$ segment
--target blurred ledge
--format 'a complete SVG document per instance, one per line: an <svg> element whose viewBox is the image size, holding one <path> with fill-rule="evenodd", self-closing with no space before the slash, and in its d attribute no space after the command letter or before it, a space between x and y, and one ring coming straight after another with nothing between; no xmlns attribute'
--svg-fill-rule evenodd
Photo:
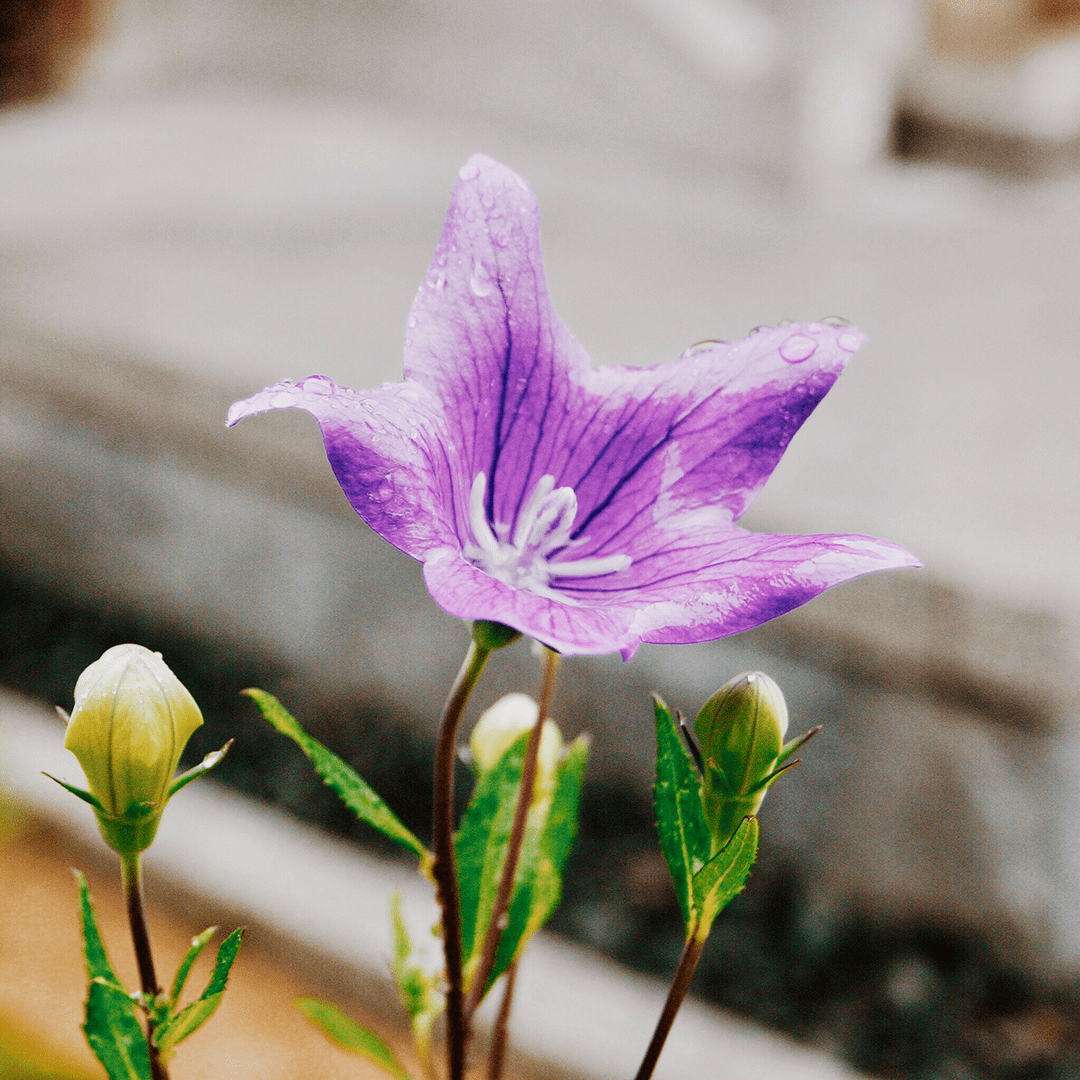
<svg viewBox="0 0 1080 1080"><path fill-rule="evenodd" d="M230 403L254 387L235 370L215 382L106 351L51 339L10 325L0 332L0 452L12 463L1 479L0 545L7 559L43 585L85 601L102 601L126 611L149 607L167 624L253 645L289 668L314 662L323 686L337 685L341 693L400 699L418 711L429 711L438 698L402 685L401 658L391 644L402 631L429 666L409 664L429 682L450 671L442 646L458 623L432 609L417 564L388 546L357 520L333 478L316 427L306 413L286 411L226 429L223 420ZM1044 732L1080 707L1080 675L1074 631L1064 615L1013 605L919 570L872 575L833 589L801 608L742 636L739 640L847 680L979 712L996 721ZM275 519L295 530L292 538L266 535ZM314 646L317 639L351 644L343 650ZM285 598L307 582L299 608ZM367 662L361 676L353 660L359 652ZM291 561L274 547L297 548Z"/></svg>
<svg viewBox="0 0 1080 1080"><path fill-rule="evenodd" d="M157 840L145 859L149 895L201 921L254 924L288 967L393 1018L397 1008L386 971L392 950L388 911L389 894L398 889L416 940L423 941L436 914L430 886L403 865L373 858L281 815L203 783L188 789L169 806ZM526 954L518 978L512 1036L518 1055L517 1070L553 1078L623 1078L633 1073L664 1001L666 988L659 982L630 974L584 950L542 935ZM853 1080L856 1074L828 1057L692 1001L682 1011L656 1073L661 1080L705 1076L746 1080L782 1075L792 1080ZM48 709L7 693L0 696L0 787L42 822L66 835L87 859L100 864L108 859L88 808L40 775L42 769L75 781L79 767L62 748L62 727Z"/></svg>

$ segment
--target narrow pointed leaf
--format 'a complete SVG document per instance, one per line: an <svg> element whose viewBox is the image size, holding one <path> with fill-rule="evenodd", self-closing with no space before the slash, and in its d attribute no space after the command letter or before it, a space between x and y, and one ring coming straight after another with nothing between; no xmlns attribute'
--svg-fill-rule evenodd
<svg viewBox="0 0 1080 1080"><path fill-rule="evenodd" d="M206 929L193 939L191 945L180 964L175 975L170 992L171 1006L170 1013L175 1012L181 995L192 966L203 949L217 930L216 925Z"/></svg>
<svg viewBox="0 0 1080 1080"><path fill-rule="evenodd" d="M189 783L213 769L225 756L232 746L235 740L230 739L223 747L206 755L200 763L188 770L172 781L167 794L167 799L170 798Z"/></svg>
<svg viewBox="0 0 1080 1080"><path fill-rule="evenodd" d="M394 946L392 972L399 996L410 1019L417 1051L424 1062L430 1061L431 1037L434 1024L445 1008L445 998L438 985L438 977L426 971L418 964L410 962L413 946L401 912L401 893L395 892L391 899Z"/></svg>
<svg viewBox="0 0 1080 1080"><path fill-rule="evenodd" d="M792 739L784 745L776 763L778 765L782 765L796 752L800 749L812 738L822 730L822 725L815 725L805 733Z"/></svg>
<svg viewBox="0 0 1080 1080"><path fill-rule="evenodd" d="M213 1015L224 993L230 969L240 947L243 929L239 928L229 935L221 945L209 984L201 996L155 1031L155 1042L161 1052L163 1058L167 1059L177 1045L195 1031Z"/></svg>
<svg viewBox="0 0 1080 1080"><path fill-rule="evenodd" d="M411 1080L386 1042L374 1032L353 1020L332 1004L313 998L298 998L295 1003L300 1010L334 1042L345 1050L367 1058L383 1068L398 1080Z"/></svg>
<svg viewBox="0 0 1080 1080"><path fill-rule="evenodd" d="M99 799L90 792L62 780L44 771L42 774L53 781L66 790L91 806L97 811L104 812L104 808Z"/></svg>
<svg viewBox="0 0 1080 1080"><path fill-rule="evenodd" d="M462 916L462 955L466 970L482 949L504 864L520 786L528 732L517 738L494 767L484 773L477 785L461 823L455 842Z"/></svg>
<svg viewBox="0 0 1080 1080"><path fill-rule="evenodd" d="M81 919L89 984L83 1029L91 1049L112 1080L151 1080L148 1046L132 999L122 988L109 960L97 926L86 881L82 873L76 873L79 890Z"/></svg>
<svg viewBox="0 0 1080 1080"><path fill-rule="evenodd" d="M256 689L249 689L244 691L258 706L266 720L282 734L293 740L311 761L320 777L359 818L416 855L425 869L430 866L432 856L417 837L401 822L379 795L343 760L304 731L298 723L272 694Z"/></svg>
<svg viewBox="0 0 1080 1080"><path fill-rule="evenodd" d="M717 915L744 887L757 854L759 837L758 819L750 817L744 820L725 847L694 876L693 883L694 904L698 914L699 924L695 933L702 940L707 936Z"/></svg>
<svg viewBox="0 0 1080 1080"><path fill-rule="evenodd" d="M654 795L657 824L662 851L669 868L688 935L692 934L700 913L696 909L693 881L695 875L711 858L711 838L702 807L701 780L692 758L680 736L677 724L663 700L654 695L657 736L657 768Z"/></svg>
<svg viewBox="0 0 1080 1080"><path fill-rule="evenodd" d="M578 829L580 796L589 749L588 739L580 737L571 744L559 766L550 808L541 827L527 831L508 915L507 927L502 935L487 990L520 954L530 938L542 928L556 908L561 897L563 871Z"/></svg>

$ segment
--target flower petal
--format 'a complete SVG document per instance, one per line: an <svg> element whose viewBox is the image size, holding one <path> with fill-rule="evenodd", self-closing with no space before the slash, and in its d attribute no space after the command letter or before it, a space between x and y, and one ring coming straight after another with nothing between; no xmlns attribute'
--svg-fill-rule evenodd
<svg viewBox="0 0 1080 1080"><path fill-rule="evenodd" d="M552 579L556 597L543 596L504 584L471 565L453 548L431 553L425 565L425 579L434 598L450 613L465 619L487 618L503 622L567 654L602 654L619 650L628 660L642 642L687 643L711 640L744 631L800 606L833 585L876 571L921 565L908 552L894 544L858 535L812 535L756 534L729 525L724 541L667 552L669 562L655 567L649 580L627 581L623 573L588 580Z"/></svg>
<svg viewBox="0 0 1080 1080"><path fill-rule="evenodd" d="M457 542L449 480L451 448L443 430L440 408L423 386L406 381L363 393L339 386L325 376L314 375L294 384L286 380L231 406L227 422L230 426L248 416L271 409L302 408L318 420L332 469L351 505L378 534L414 558L423 559L431 549Z"/></svg>

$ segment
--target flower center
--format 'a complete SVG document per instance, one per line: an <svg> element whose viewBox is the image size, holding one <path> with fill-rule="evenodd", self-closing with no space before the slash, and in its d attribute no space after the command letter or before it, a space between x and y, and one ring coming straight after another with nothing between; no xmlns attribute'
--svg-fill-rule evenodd
<svg viewBox="0 0 1080 1080"><path fill-rule="evenodd" d="M511 537L509 525L489 524L485 510L486 476L482 471L476 475L470 492L469 515L474 542L465 544L462 551L467 559L484 572L507 584L569 603L574 601L547 586L552 578L601 576L625 570L632 564L630 556L622 554L573 560L554 561L562 551L586 543L587 537L574 541L570 535L577 512L577 498L570 486L555 488L554 476L545 475L540 478L520 511Z"/></svg>

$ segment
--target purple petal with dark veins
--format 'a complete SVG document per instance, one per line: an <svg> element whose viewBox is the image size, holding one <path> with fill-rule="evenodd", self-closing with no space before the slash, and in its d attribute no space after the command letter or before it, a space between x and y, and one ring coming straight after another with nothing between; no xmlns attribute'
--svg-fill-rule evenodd
<svg viewBox="0 0 1080 1080"><path fill-rule="evenodd" d="M300 407L316 415L333 469L350 503L382 537L425 563L425 578L435 599L453 615L504 622L566 653L633 653L641 642L695 642L743 631L802 604L830 586L868 572L919 564L894 544L859 536L751 534L735 525L767 479L791 439L864 339L857 330L816 323L764 329L735 344L716 343L654 368L594 367L552 309L543 274L536 200L524 181L488 157L475 156L462 169L435 257L412 307L406 337L404 382L357 394L316 375L295 386L283 382L232 407L229 422L266 409ZM544 475L576 495L577 513L571 525L516 577L502 560L516 520ZM484 537L470 524L470 494L479 472L486 476ZM496 553L486 563L481 542ZM566 491L550 496L565 507Z"/></svg>

